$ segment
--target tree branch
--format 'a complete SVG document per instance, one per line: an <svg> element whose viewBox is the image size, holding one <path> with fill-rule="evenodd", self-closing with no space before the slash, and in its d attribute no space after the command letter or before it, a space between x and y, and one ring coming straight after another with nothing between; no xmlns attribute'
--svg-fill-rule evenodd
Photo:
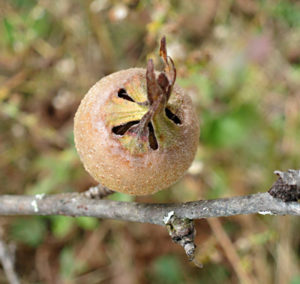
<svg viewBox="0 0 300 284"><path fill-rule="evenodd" d="M0 215L54 215L77 216L87 216L101 218L107 218L127 221L165 225L164 220L168 213L174 211L175 215L180 218L197 219L203 218L229 216L245 214L252 214L293 215L300 216L300 204L297 202L285 202L279 199L273 197L268 193L260 193L251 195L211 200L203 200L184 203L168 204L150 204L131 202L122 202L107 200L96 200L90 199L79 193L64 193L66 194L25 196L20 195L4 195L0 196Z"/></svg>

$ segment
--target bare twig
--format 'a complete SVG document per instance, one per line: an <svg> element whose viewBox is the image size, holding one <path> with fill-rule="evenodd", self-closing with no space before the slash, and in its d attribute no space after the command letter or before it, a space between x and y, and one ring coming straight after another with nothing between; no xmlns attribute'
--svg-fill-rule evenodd
<svg viewBox="0 0 300 284"><path fill-rule="evenodd" d="M8 281L11 284L18 284L20 283L18 279L17 275L14 269L14 257L10 248L8 245L7 246L1 238L0 241L0 260L4 271Z"/></svg>
<svg viewBox="0 0 300 284"><path fill-rule="evenodd" d="M220 244L227 258L231 264L239 280L239 282L245 284L256 283L252 277L247 273L241 263L240 257L239 256L232 242L224 230L221 223L219 219L218 219L212 218L214 219L209 219L208 222L212 230L214 235Z"/></svg>
<svg viewBox="0 0 300 284"><path fill-rule="evenodd" d="M212 217L230 216L244 214L251 214L292 215L300 216L300 204L297 202L285 202L273 197L268 193L260 193L251 195L212 200L203 200L184 203L170 204L150 204L131 202L121 202L109 200L96 200L87 198L78 193L64 193L66 194L29 196L23 195L4 195L0 196L0 215L55 215L78 216L89 216L103 218L117 219L127 221L157 224L164 225L163 219L171 210L180 218L196 219Z"/></svg>

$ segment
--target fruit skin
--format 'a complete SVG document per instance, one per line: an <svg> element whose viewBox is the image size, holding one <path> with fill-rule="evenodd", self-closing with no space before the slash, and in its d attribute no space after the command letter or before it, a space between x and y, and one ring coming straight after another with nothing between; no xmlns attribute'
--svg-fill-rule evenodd
<svg viewBox="0 0 300 284"><path fill-rule="evenodd" d="M107 125L107 121L106 112L107 102L117 95L119 90L134 78L138 78L144 82L146 81L145 76L147 70L140 68L132 68L127 70L117 72L103 78L94 85L88 92L82 101L75 115L74 126L75 143L77 150L85 168L95 180L112 190L134 195L145 195L152 194L173 184L183 175L193 161L197 149L199 134L199 126L197 116L193 108L192 102L189 96L185 94L183 90L175 84L170 98L169 103L176 108L175 112L181 120L181 125L176 125L177 133L171 146L165 147L160 147L160 142L158 137L159 148L155 150L149 148L145 153L137 154L128 151L120 142L120 136L113 133L111 127Z"/></svg>

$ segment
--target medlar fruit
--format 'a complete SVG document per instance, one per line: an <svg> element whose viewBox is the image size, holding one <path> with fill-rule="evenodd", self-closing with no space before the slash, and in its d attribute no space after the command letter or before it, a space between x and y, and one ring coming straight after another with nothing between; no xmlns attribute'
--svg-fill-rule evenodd
<svg viewBox="0 0 300 284"><path fill-rule="evenodd" d="M103 78L92 87L81 102L75 116L74 129L76 147L85 168L95 180L112 190L135 195L144 195L151 194L168 187L178 180L188 168L193 160L197 149L199 133L199 127L197 117L190 98L183 90L175 84L176 70L172 59L167 55L165 37L161 41L160 54L164 63L164 71L159 73L154 70L153 62L150 58L147 64L147 69L133 68L117 72Z"/></svg>

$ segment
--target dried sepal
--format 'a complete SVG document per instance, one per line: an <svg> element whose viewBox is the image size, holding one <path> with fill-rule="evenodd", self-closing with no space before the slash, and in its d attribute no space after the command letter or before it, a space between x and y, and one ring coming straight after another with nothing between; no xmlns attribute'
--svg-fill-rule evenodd
<svg viewBox="0 0 300 284"><path fill-rule="evenodd" d="M164 62L164 64L165 72L168 74L170 71L170 67L168 61L168 57L166 47L166 40L165 36L163 36L160 43L160 58L161 56Z"/></svg>
<svg viewBox="0 0 300 284"><path fill-rule="evenodd" d="M295 170L291 169L286 172L278 171L273 172L279 177L277 181L273 184L269 191L268 191L273 197L278 198L286 202L291 201L296 201L300 199L300 170Z"/></svg>
<svg viewBox="0 0 300 284"><path fill-rule="evenodd" d="M159 85L162 90L165 96L167 94L169 87L169 81L165 74L164 73L160 73L157 80L158 85Z"/></svg>
<svg viewBox="0 0 300 284"><path fill-rule="evenodd" d="M167 99L168 100L171 94L173 86L174 86L176 79L176 74L177 76L175 65L171 57L167 55L166 43L166 39L164 36L161 40L160 45L160 55L164 62L164 72L165 72L168 79L169 83L168 89L166 93Z"/></svg>
<svg viewBox="0 0 300 284"><path fill-rule="evenodd" d="M157 82L155 74L153 60L151 59L149 59L147 63L146 75L147 89L147 97L150 104L151 105L152 105L154 101L158 99L158 98L162 93L162 91Z"/></svg>
<svg viewBox="0 0 300 284"><path fill-rule="evenodd" d="M145 138L148 138L150 146L155 144L157 142L155 137L155 133L150 131L150 125L153 118L158 112L166 111L167 117L174 121L176 125L181 120L176 120L174 114L170 114L170 110L165 108L170 97L176 77L176 71L173 60L167 55L166 44L166 40L164 36L161 40L160 55L163 59L165 64L165 68L164 72L159 73L158 77L156 77L153 60L149 59L147 63L146 74L147 102L140 103L139 105L145 105L150 106L148 110L139 121L131 121L124 124L113 127L112 131L118 135L124 135L126 132L130 135L137 137L137 143L141 145L145 142ZM117 96L129 101L135 102L126 91L125 89L120 89ZM150 147L153 148L157 149L157 147ZM140 149L143 147L137 147ZM151 133L153 134L151 138ZM150 143L154 141L155 143Z"/></svg>

